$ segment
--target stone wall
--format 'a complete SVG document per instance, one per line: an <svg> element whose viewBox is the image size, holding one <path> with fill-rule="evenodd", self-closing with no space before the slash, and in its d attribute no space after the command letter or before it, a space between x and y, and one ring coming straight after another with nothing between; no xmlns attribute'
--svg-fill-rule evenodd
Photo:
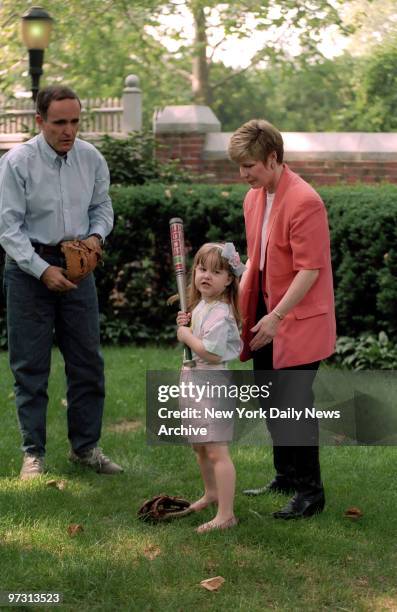
<svg viewBox="0 0 397 612"><path fill-rule="evenodd" d="M367 183L389 182L397 184L397 133L310 133L286 132L283 135L285 146L285 160L293 170L310 182L319 185L362 182ZM182 165L191 171L201 175L201 181L229 183L240 181L237 166L228 159L227 148L231 133L221 133L219 121L208 107L200 106L170 106L157 113L154 119L154 130L156 137L158 158L162 160L178 159Z"/></svg>

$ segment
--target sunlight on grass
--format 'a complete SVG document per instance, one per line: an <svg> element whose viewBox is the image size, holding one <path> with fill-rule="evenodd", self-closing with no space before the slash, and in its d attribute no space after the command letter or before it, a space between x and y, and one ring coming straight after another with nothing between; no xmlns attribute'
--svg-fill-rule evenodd
<svg viewBox="0 0 397 612"><path fill-rule="evenodd" d="M198 536L193 529L213 516L210 508L169 524L154 526L137 520L137 510L145 499L162 492L179 495L194 501L201 493L201 484L194 455L190 448L181 446L148 447L145 436L145 374L147 369L179 368L181 356L177 349L125 347L104 349L107 372L107 399L101 443L106 453L124 466L125 473L115 477L101 476L69 463L64 400L63 363L56 351L53 356L53 367L49 390L47 474L34 482L20 482L17 477L21 460L11 378L5 353L0 354L0 383L2 416L0 502L0 548L2 564L1 590L63 591L65 610L195 610L199 611L240 610L313 610L397 610L396 572L397 550L395 543L397 524L396 452L393 447L329 447L321 450L327 502L325 513L313 519L299 522L275 521L270 514L286 502L281 494L248 499L241 494L242 488L264 484L273 476L272 456L270 447L232 444L231 450L237 471L236 513L241 522L236 529ZM226 579L218 593L208 593L199 586L200 581L217 574ZM343 512L351 506L359 507L364 515L358 522L346 519ZM50 479L66 481L63 490L47 486ZM83 525L83 530L72 536L67 531L71 524Z"/></svg>

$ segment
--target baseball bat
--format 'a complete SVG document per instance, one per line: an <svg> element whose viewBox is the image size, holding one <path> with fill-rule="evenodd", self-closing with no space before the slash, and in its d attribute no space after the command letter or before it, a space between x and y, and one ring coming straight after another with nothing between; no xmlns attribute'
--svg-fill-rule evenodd
<svg viewBox="0 0 397 612"><path fill-rule="evenodd" d="M187 310L186 287L186 274L185 251L183 221L181 218L173 218L169 221L170 227L171 247L174 267L181 310L185 313ZM195 365L190 347L184 345L183 365L187 367L194 367Z"/></svg>

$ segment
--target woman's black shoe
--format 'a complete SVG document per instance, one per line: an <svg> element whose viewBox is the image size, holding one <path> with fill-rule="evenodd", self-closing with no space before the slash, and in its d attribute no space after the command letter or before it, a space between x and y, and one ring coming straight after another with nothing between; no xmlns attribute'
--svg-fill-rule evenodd
<svg viewBox="0 0 397 612"><path fill-rule="evenodd" d="M278 511L273 513L273 518L287 520L291 519L306 518L323 511L325 504L324 490L321 490L314 493L305 493L299 492L289 501L285 507Z"/></svg>

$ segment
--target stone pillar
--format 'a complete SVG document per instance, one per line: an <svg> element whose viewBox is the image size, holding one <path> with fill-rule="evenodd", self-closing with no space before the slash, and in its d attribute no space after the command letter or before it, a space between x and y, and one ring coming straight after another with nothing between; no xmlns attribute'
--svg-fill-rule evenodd
<svg viewBox="0 0 397 612"><path fill-rule="evenodd" d="M133 131L140 131L142 128L142 93L139 87L139 78L134 75L128 75L125 80L125 86L123 90L122 105L123 105L122 126L122 131L126 134Z"/></svg>
<svg viewBox="0 0 397 612"><path fill-rule="evenodd" d="M221 124L209 107L197 105L186 105L184 106L168 106L156 112L153 121L153 129L156 141L156 155L159 160L166 161L176 159L180 160L180 165L192 172L203 173L203 153L208 133L220 132Z"/></svg>

